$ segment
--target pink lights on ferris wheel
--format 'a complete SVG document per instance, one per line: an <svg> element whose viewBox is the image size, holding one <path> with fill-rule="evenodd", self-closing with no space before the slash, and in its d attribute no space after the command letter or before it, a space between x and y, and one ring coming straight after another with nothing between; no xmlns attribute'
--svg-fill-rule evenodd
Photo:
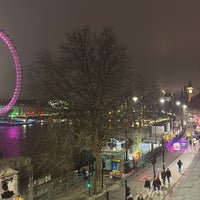
<svg viewBox="0 0 200 200"><path fill-rule="evenodd" d="M0 31L0 40L4 40L3 41L7 46L12 56L14 63L16 71L16 80L15 89L12 97L10 101L6 106L1 109L0 110L0 114L3 114L9 111L15 104L17 100L20 93L21 86L21 82L22 78L21 71L20 61L16 50L12 42L8 37L3 31Z"/></svg>

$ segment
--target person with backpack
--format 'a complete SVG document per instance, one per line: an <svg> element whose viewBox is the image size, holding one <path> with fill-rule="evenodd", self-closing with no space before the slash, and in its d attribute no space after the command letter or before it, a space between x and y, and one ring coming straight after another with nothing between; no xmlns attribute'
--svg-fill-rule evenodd
<svg viewBox="0 0 200 200"><path fill-rule="evenodd" d="M164 186L165 185L166 177L166 173L164 168L163 171L161 173L161 177L163 181Z"/></svg>
<svg viewBox="0 0 200 200"><path fill-rule="evenodd" d="M161 183L159 176L157 176L156 179L156 186L158 190L158 193L160 191Z"/></svg>
<svg viewBox="0 0 200 200"><path fill-rule="evenodd" d="M147 194L147 198L148 198L150 190L150 182L149 178L146 178L144 185L144 187L146 190Z"/></svg>
<svg viewBox="0 0 200 200"><path fill-rule="evenodd" d="M165 173L168 181L168 183L170 183L170 179L172 175L171 176L171 172L168 167Z"/></svg>
<svg viewBox="0 0 200 200"><path fill-rule="evenodd" d="M181 160L180 159L177 163L178 167L178 170L181 174L182 166L183 164Z"/></svg>

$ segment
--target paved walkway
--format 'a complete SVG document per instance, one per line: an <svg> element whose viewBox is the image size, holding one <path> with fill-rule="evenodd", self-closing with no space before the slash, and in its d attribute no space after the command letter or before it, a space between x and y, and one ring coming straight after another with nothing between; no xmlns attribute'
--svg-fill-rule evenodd
<svg viewBox="0 0 200 200"><path fill-rule="evenodd" d="M170 200L170 198L178 185L178 183L182 181L186 174L189 167L197 153L200 145L195 148L190 146L182 153L178 155L177 156L175 160L165 168L169 167L170 171L172 172L172 176L171 183L162 186L160 192L155 192L151 191L150 196L144 199L153 200ZM67 192L64 192L62 196L58 197L57 200L89 200L102 199L106 199L106 196L102 197L102 193L95 195L90 195L88 190L87 187L87 181L80 183L74 187L71 187L71 190ZM111 179L106 175L104 177L104 182L108 187L108 191L113 191L117 189L115 188L121 187L120 184L121 180L117 180ZM146 192L143 188L139 188L138 186L138 190L132 191L134 195L134 200L137 200L139 193L143 193L143 197L146 197ZM179 173L177 163L179 159L183 162L182 171L182 173ZM142 170L144 171L148 169L147 168ZM122 200L124 199L122 195ZM152 185L152 181L151 184ZM152 186L151 187L152 190Z"/></svg>
<svg viewBox="0 0 200 200"><path fill-rule="evenodd" d="M171 182L170 184L166 183L166 185L162 185L161 188L161 189L158 193L158 191L155 192L151 190L150 193L150 195L147 199L146 195L146 192L143 188L140 193L146 198L144 199L155 200L169 200L173 192L176 188L178 184L184 177L187 172L187 170L192 162L197 153L199 149L199 147L193 148L195 147L188 147L179 157L168 166L170 170L172 173L172 177ZM177 163L179 159L183 162L182 171L182 173L179 173ZM134 198L134 200L137 200L139 194L137 194ZM162 179L161 180L162 182Z"/></svg>
<svg viewBox="0 0 200 200"><path fill-rule="evenodd" d="M171 172L172 172L172 177L171 182L170 184L162 185L160 192L153 192L151 189L150 195L149 197L144 199L153 200L170 200L170 198L177 186L180 181L184 178L191 163L198 151L199 146L198 148L197 146L195 150L193 147L188 147L185 151L176 158L170 165L165 167L169 167ZM87 189L87 182L83 182L80 184L76 186L78 187L72 187L71 191L63 194L63 195L57 198L57 200L90 200L101 199L102 193L101 193L97 195L89 196L89 192ZM119 185L120 180L110 180L106 175L104 178L104 183L108 186L108 190L115 190ZM178 170L177 163L179 159L183 162L182 171L182 173L179 173ZM139 193L143 193L143 197L146 197L146 193L145 189L141 189L141 191L134 196L134 200L137 200ZM123 197L122 195L122 199L124 199ZM132 192L135 193L135 191ZM106 197L103 198L106 199ZM152 181L151 184L152 185Z"/></svg>

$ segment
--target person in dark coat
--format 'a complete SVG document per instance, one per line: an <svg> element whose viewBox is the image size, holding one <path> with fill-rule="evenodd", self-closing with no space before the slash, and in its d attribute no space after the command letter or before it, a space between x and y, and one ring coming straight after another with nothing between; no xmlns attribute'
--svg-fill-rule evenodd
<svg viewBox="0 0 200 200"><path fill-rule="evenodd" d="M147 193L147 198L149 196L150 188L150 182L149 178L147 178L145 179L144 188L145 188Z"/></svg>
<svg viewBox="0 0 200 200"><path fill-rule="evenodd" d="M126 188L126 196L127 200L131 200L132 196L130 187L128 185Z"/></svg>
<svg viewBox="0 0 200 200"><path fill-rule="evenodd" d="M165 173L168 181L168 183L170 183L170 179L172 175L171 176L171 172L168 167Z"/></svg>
<svg viewBox="0 0 200 200"><path fill-rule="evenodd" d="M181 160L180 159L177 163L179 172L181 173L181 169L183 164Z"/></svg>
<svg viewBox="0 0 200 200"><path fill-rule="evenodd" d="M156 182L156 178L154 177L152 185L155 193L157 186Z"/></svg>
<svg viewBox="0 0 200 200"><path fill-rule="evenodd" d="M161 186L161 182L159 177L157 177L156 180L157 188L159 192Z"/></svg>
<svg viewBox="0 0 200 200"><path fill-rule="evenodd" d="M189 144L190 142L190 148L192 145L192 140L190 138Z"/></svg>
<svg viewBox="0 0 200 200"><path fill-rule="evenodd" d="M144 199L142 195L143 194L139 194L139 195L137 199L138 200L144 200Z"/></svg>
<svg viewBox="0 0 200 200"><path fill-rule="evenodd" d="M86 169L84 168L82 168L82 173L84 182L86 179L87 181L87 176Z"/></svg>
<svg viewBox="0 0 200 200"><path fill-rule="evenodd" d="M166 177L166 173L164 169L163 170L161 173L161 177L163 181L164 186L165 185Z"/></svg>
<svg viewBox="0 0 200 200"><path fill-rule="evenodd" d="M161 183L160 179L157 175L156 180L156 186L158 190L159 191L160 191Z"/></svg>

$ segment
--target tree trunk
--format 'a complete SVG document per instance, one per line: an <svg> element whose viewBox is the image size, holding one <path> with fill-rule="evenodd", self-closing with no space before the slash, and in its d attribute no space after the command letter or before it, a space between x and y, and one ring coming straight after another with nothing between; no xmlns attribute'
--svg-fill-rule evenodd
<svg viewBox="0 0 200 200"><path fill-rule="evenodd" d="M101 164L102 166L101 162L102 158L101 160L101 148L100 150L99 145L95 145L94 147L94 151L96 158L96 166L95 170L94 185L94 193L96 193L100 191L101 191L102 187L101 189L102 185L102 168Z"/></svg>

